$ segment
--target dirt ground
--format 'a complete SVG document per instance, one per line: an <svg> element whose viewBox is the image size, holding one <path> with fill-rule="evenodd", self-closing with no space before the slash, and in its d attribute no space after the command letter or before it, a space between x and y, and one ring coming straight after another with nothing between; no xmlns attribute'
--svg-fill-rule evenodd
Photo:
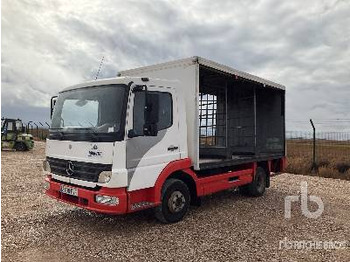
<svg viewBox="0 0 350 262"><path fill-rule="evenodd" d="M325 261L350 261L350 247L338 249L320 249L314 248L292 249L290 245L281 244L290 241L344 241L350 241L350 182L339 180L306 176L283 174L272 179L272 184L263 197L257 198L243 197L233 190L220 193L204 198L202 207L192 207L185 219L177 224L165 225L159 223L154 219L151 211L122 216L109 216L90 212L54 201L43 194L43 175L41 170L45 144L38 142L32 152L2 152L1 188L2 194L1 234L2 238L2 261L168 261ZM299 195L301 181L308 181L309 194L321 197L325 206L323 214L317 219L305 218L300 209L300 203L293 203L291 219L284 219L284 198L289 195Z"/></svg>

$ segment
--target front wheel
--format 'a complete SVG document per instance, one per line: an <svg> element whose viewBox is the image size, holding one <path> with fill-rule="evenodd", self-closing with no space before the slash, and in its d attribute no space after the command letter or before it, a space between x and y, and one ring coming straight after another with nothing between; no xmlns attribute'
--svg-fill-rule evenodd
<svg viewBox="0 0 350 262"><path fill-rule="evenodd" d="M159 206L155 208L155 215L158 220L164 223L174 223L179 221L183 219L188 210L190 202L190 194L189 190L187 186L183 181L176 179L167 179L162 188L161 203Z"/></svg>
<svg viewBox="0 0 350 262"><path fill-rule="evenodd" d="M16 151L26 151L27 149L26 145L22 142L19 142L15 144L15 147Z"/></svg>

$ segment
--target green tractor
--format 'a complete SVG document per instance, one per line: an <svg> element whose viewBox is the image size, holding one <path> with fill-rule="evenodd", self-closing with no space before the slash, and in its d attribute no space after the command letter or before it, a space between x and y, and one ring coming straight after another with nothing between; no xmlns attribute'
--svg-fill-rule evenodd
<svg viewBox="0 0 350 262"><path fill-rule="evenodd" d="M23 125L22 121L19 119L14 119L2 118L1 121L1 149L14 149L17 151L24 151L32 149L34 146L34 142L33 137L31 134L27 134L25 131L25 127Z"/></svg>

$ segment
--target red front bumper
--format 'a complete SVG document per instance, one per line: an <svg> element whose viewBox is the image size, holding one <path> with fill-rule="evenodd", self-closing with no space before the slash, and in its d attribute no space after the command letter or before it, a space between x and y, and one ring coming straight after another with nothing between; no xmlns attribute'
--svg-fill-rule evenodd
<svg viewBox="0 0 350 262"><path fill-rule="evenodd" d="M72 196L60 192L61 183L54 181L49 177L46 177L45 180L50 183L50 187L45 193L49 196L60 201L75 205L79 207L94 211L103 213L116 214L123 214L127 213L127 201L128 203L126 188L102 188L96 191L77 187L78 191L78 196ZM95 195L105 195L117 197L119 198L119 204L115 206L100 204L95 201ZM73 186L69 185L71 187L75 187Z"/></svg>

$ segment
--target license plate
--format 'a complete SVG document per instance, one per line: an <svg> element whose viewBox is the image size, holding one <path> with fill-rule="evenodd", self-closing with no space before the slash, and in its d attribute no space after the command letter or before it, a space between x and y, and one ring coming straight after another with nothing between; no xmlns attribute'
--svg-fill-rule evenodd
<svg viewBox="0 0 350 262"><path fill-rule="evenodd" d="M78 189L76 188L70 187L65 185L61 185L60 192L66 194L74 196L78 196Z"/></svg>

